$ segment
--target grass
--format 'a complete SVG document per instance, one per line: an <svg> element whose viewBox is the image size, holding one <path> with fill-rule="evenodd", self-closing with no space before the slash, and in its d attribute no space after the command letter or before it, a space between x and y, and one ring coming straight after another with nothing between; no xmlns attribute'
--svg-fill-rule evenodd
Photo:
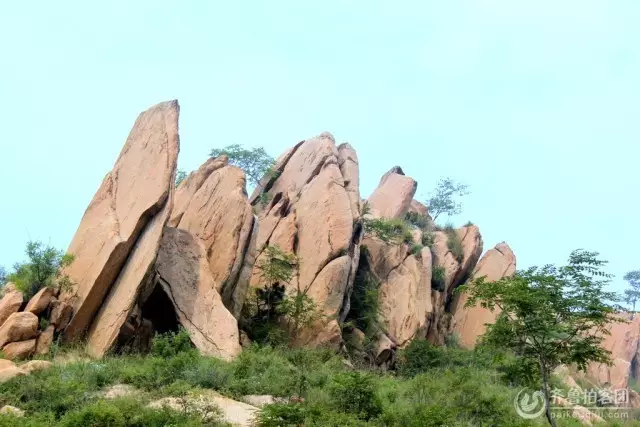
<svg viewBox="0 0 640 427"><path fill-rule="evenodd" d="M441 266L435 265L432 270L432 278L431 282L432 290L443 292L445 287L445 268Z"/></svg>
<svg viewBox="0 0 640 427"><path fill-rule="evenodd" d="M224 426L219 419L207 419L185 406L185 410L148 409L148 402L164 396L180 396L197 390L210 389L236 399L248 394L268 394L289 399L289 403L268 404L260 413L259 420L261 426L431 426L544 426L543 419L528 421L517 416L513 408L513 398L527 382L513 367L514 359L486 349L467 351L452 345L446 348L435 347L424 341L415 341L399 354L397 373L348 368L334 351L251 346L231 363L199 355L195 350L183 347L179 339L155 345L151 355L109 356L100 361L78 360L9 381L0 387L0 405L12 405L26 411L26 418L0 417L0 426L55 426L59 427L94 426ZM127 384L139 391L135 395L109 400L102 399L104 389L115 384ZM560 426L579 425L560 420Z"/></svg>
<svg viewBox="0 0 640 427"><path fill-rule="evenodd" d="M460 263L464 260L464 251L461 240L453 226L448 224L444 229L444 231L447 236L447 246L449 250L453 255L456 260Z"/></svg>

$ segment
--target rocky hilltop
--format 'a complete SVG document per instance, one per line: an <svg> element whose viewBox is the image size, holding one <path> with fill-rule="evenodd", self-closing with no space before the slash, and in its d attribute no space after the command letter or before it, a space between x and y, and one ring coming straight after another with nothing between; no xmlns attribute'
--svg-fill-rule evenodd
<svg viewBox="0 0 640 427"><path fill-rule="evenodd" d="M349 144L338 144L329 132L297 143L277 159L274 170L262 179L251 196L246 193L246 175L223 156L209 159L176 188L174 184L179 147L179 106L177 100L156 105L139 115L116 162L89 203L68 250L76 259L67 271L75 287L60 292L44 287L25 307L21 293L9 287L0 303L0 348L10 358L45 352L57 334L67 341L86 340L91 354L97 358L120 346L131 345L144 348L154 333L172 330L179 324L188 331L194 345L203 353L230 360L242 351L240 321L247 295L261 285L259 267L268 246L277 246L300 261L286 292L303 289L323 315L297 333L295 345L363 348L367 333L376 364L392 363L396 350L419 338L439 345L455 334L463 347L471 348L498 314L480 306L465 308L466 296L453 291L470 279L484 277L490 282L515 273L517 257L504 241L485 252L479 227L470 224L457 229L435 229L427 208L414 199L419 184L396 166L383 175L378 186L366 200L361 197L359 186L359 161L355 149ZM614 366L592 366L590 375L603 383L626 386L631 377L638 378L639 331L637 318L630 323L615 325L605 345L613 352ZM381 321L375 332L361 330L353 320L357 309L356 294L366 281L375 283ZM367 231L367 221L405 219L409 213L428 219L425 226L409 225L409 235L401 241L387 241ZM459 241L460 250L452 250L451 239ZM45 330L38 330L44 316L48 321Z"/></svg>

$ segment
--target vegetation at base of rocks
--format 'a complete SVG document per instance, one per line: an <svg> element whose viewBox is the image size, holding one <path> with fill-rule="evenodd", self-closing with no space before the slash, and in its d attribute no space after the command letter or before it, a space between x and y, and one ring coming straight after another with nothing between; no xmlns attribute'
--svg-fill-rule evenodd
<svg viewBox="0 0 640 427"><path fill-rule="evenodd" d="M443 229L447 236L447 247L459 264L463 261L464 257L464 251L461 240L456 231L451 224L449 224Z"/></svg>
<svg viewBox="0 0 640 427"><path fill-rule="evenodd" d="M17 289L23 293L26 299L30 298L34 295L41 289L45 287L58 287L61 289L69 289L73 284L68 275L64 274L64 268L68 267L73 262L74 258L72 254L67 254L53 247L44 245L40 242L34 241L28 241L26 247L26 253L28 261L15 264L11 273L7 275L6 280L13 283Z"/></svg>
<svg viewBox="0 0 640 427"><path fill-rule="evenodd" d="M493 282L487 282L482 278L461 287L459 291L467 293L468 299L465 307L472 307L478 303L491 310L498 308L502 311L494 324L488 326L482 342L493 347L509 349L517 355L522 366L528 366L532 372L540 372L540 377L537 388L543 391L547 405L546 415L550 425L557 425L548 406L551 392L550 380L552 371L561 364L575 367L584 372L590 362L609 364L611 354L601 346L610 324L623 321L614 315L618 308L614 303L618 300L616 294L604 290L611 276L602 271L607 262L598 259L598 253L578 250L571 253L567 266L558 267L549 264L541 268L533 267Z"/></svg>
<svg viewBox="0 0 640 427"><path fill-rule="evenodd" d="M470 194L468 190L469 186L464 184L458 183L450 178L441 178L429 199L425 203L434 221L436 220L438 216L444 213L450 216L458 214L462 212L462 206L460 202L456 202L454 198L457 196L461 197Z"/></svg>
<svg viewBox="0 0 640 427"><path fill-rule="evenodd" d="M176 173L175 180L175 187L177 187L186 179L187 175L186 171L182 170L183 169L178 169Z"/></svg>
<svg viewBox="0 0 640 427"><path fill-rule="evenodd" d="M445 289L445 274L446 272L444 267L436 265L434 265L432 269L432 277L431 284L432 290L443 292Z"/></svg>
<svg viewBox="0 0 640 427"><path fill-rule="evenodd" d="M435 242L435 235L431 232L423 232L421 239L421 242L423 246L431 248Z"/></svg>
<svg viewBox="0 0 640 427"><path fill-rule="evenodd" d="M394 243L398 244L403 243L409 244L413 243L413 236L409 225L402 219L390 218L364 218L363 221L365 233L376 237L386 243Z"/></svg>
<svg viewBox="0 0 640 427"><path fill-rule="evenodd" d="M628 282L629 288L624 290L624 301L631 306L634 313L636 308L636 303L640 297L640 270L634 270L626 273L623 277L624 280Z"/></svg>
<svg viewBox="0 0 640 427"><path fill-rule="evenodd" d="M260 276L260 287L255 288L243 308L242 324L251 339L261 343L281 344L295 339L301 330L321 318L320 313L314 301L307 295L308 289L302 289L299 285L293 291L287 292L287 287L291 282L298 269L299 261L294 254L285 253L277 246L266 246L262 254L262 259L255 264Z"/></svg>
<svg viewBox="0 0 640 427"><path fill-rule="evenodd" d="M228 155L229 163L242 169L246 174L248 182L253 185L258 185L262 177L268 174L275 175L276 171L273 169L275 161L265 150L263 147L248 149L237 144L233 144L221 149L212 149L210 153L210 157L218 157L222 155Z"/></svg>
<svg viewBox="0 0 640 427"><path fill-rule="evenodd" d="M373 275L367 265L367 250L364 246L361 250L360 261L361 264L357 271L350 300L350 310L347 316L345 326L347 328L355 327L364 333L366 338L370 340L379 333L381 320L380 315L379 290L379 282Z"/></svg>

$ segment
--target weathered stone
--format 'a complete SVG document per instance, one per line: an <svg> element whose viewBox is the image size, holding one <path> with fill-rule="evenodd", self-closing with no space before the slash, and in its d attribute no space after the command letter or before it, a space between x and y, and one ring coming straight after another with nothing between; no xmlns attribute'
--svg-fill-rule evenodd
<svg viewBox="0 0 640 427"><path fill-rule="evenodd" d="M50 303L53 296L53 288L48 287L44 287L37 292L31 299L28 303L24 310L24 311L34 313L32 314L38 315L45 311L49 306Z"/></svg>
<svg viewBox="0 0 640 427"><path fill-rule="evenodd" d="M24 417L24 411L16 407L8 405L6 405L1 408L0 409L0 414L2 415L15 417L20 418Z"/></svg>
<svg viewBox="0 0 640 427"><path fill-rule="evenodd" d="M39 371L47 369L53 367L53 363L48 361L42 360L34 360L27 362L19 367L29 374L35 371Z"/></svg>
<svg viewBox="0 0 640 427"><path fill-rule="evenodd" d="M393 359L397 346L389 337L384 334L381 334L376 341L374 352L375 356L375 360L376 364L380 366L386 364L390 363Z"/></svg>
<svg viewBox="0 0 640 427"><path fill-rule="evenodd" d="M465 282L471 275L483 251L483 241L479 231L478 227L474 225L458 228L456 231L457 236L461 243L463 256L458 269L453 279L452 283L453 287L450 291L454 288Z"/></svg>
<svg viewBox="0 0 640 427"><path fill-rule="evenodd" d="M167 204L174 179L179 148L178 125L179 108L177 100L156 105L140 114L112 171L108 173L87 209L67 252L75 255L75 260L66 271L76 285L73 291L61 294L61 299L72 304L74 308L73 318L65 330L65 336L69 341L79 337L90 327L95 316L119 276L123 277L121 271L143 232ZM139 283L130 282L127 286L135 289Z"/></svg>
<svg viewBox="0 0 640 427"><path fill-rule="evenodd" d="M256 232L254 215L245 190L246 182L245 173L235 166L227 165L214 168L197 189L189 183L189 187L181 185L181 191L195 191L186 206L181 205L180 210L172 214L172 224L181 229L186 230L202 241L214 281L226 307L237 317L239 316L249 284L249 272L246 271L255 259L255 249L252 243ZM220 164L224 163L221 159Z"/></svg>
<svg viewBox="0 0 640 427"><path fill-rule="evenodd" d="M14 313L18 312L23 303L23 296L22 292L18 291L10 282L4 287L7 288L3 297L0 301L0 326Z"/></svg>
<svg viewBox="0 0 640 427"><path fill-rule="evenodd" d="M0 384L4 383L14 378L20 376L24 376L28 373L18 367L14 365L15 366L8 367L0 370Z"/></svg>
<svg viewBox="0 0 640 427"><path fill-rule="evenodd" d="M417 188L417 182L411 178L406 176L399 167L395 167L384 175L375 191L368 199L371 214L376 217L389 218L402 218L408 212Z"/></svg>
<svg viewBox="0 0 640 427"><path fill-rule="evenodd" d="M12 342L5 345L2 349L2 351L6 357L12 360L19 359L24 359L29 357L35 353L36 347L36 339L24 340L26 341Z"/></svg>
<svg viewBox="0 0 640 427"><path fill-rule="evenodd" d="M4 359L0 359L0 370L2 370L8 368L14 367L16 366L14 362L10 360Z"/></svg>
<svg viewBox="0 0 640 427"><path fill-rule="evenodd" d="M250 200L259 213L260 231L256 243L259 254L256 264L260 265L266 255L262 252L267 245L278 246L284 251L294 253L301 261L298 272L288 286L288 292L303 291L314 300L319 310L326 315L326 319L313 325L300 333L296 342L303 345L328 345L337 347L340 341L340 322L350 287L353 282L359 254L358 248L362 230L358 224L360 213L360 199L357 187L358 175L357 158L352 148L347 145L336 147L334 138L328 132L314 138L301 142L279 159L276 166L277 175L264 180ZM251 281L253 286L261 286L259 267L255 267ZM261 199L271 200L263 205Z"/></svg>
<svg viewBox="0 0 640 427"><path fill-rule="evenodd" d="M63 330L68 324L73 314L73 307L69 304L63 301L55 299L51 304L50 323L55 326L57 332L58 331Z"/></svg>
<svg viewBox="0 0 640 427"><path fill-rule="evenodd" d="M201 352L228 360L236 356L241 351L237 321L224 305L218 293L202 243L186 230L167 227L164 232L160 251L156 264L156 270L160 277L160 284L174 305L179 322L188 331L192 341Z"/></svg>
<svg viewBox="0 0 640 427"><path fill-rule="evenodd" d="M163 209L155 215L142 232L121 272L96 316L88 335L87 344L87 350L93 357L102 357L113 345L128 317L142 293L146 292L151 280L154 264L158 253L163 232L171 211L172 201L170 193Z"/></svg>
<svg viewBox="0 0 640 427"><path fill-rule="evenodd" d="M35 337L37 333L38 323L38 317L29 312L19 312L11 314L9 317L0 328L0 347L2 347L9 343L20 341L28 340Z"/></svg>
<svg viewBox="0 0 640 427"><path fill-rule="evenodd" d="M467 294L459 294L454 296L452 306L453 319L452 324L452 332L458 336L459 343L462 347L470 349L474 347L478 338L486 332L486 324L494 323L500 311L497 307L492 311L477 304L473 307L465 307L467 300ZM488 283L513 275L516 269L516 258L509 246L503 242L486 252L477 265L472 276L473 280L483 276Z"/></svg>
<svg viewBox="0 0 640 427"><path fill-rule="evenodd" d="M49 350L54 338L55 326L50 325L38 335L36 347L36 354L41 355L45 355L49 353Z"/></svg>
<svg viewBox="0 0 640 427"><path fill-rule="evenodd" d="M414 199L415 200L412 200L409 207L408 212L412 212L416 213L420 215L429 217L429 219L431 219L428 212L428 208L425 205L418 201Z"/></svg>

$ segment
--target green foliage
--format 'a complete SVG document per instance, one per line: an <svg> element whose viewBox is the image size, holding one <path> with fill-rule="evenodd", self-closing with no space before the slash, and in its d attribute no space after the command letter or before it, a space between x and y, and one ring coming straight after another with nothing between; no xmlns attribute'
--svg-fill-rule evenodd
<svg viewBox="0 0 640 427"><path fill-rule="evenodd" d="M188 174L184 170L180 169L178 171L177 169L175 180L175 187L178 187L186 178Z"/></svg>
<svg viewBox="0 0 640 427"><path fill-rule="evenodd" d="M379 329L380 321L379 288L379 284L375 278L370 272L366 265L361 265L358 269L355 278L350 303L350 309L346 321L361 330L367 337L371 338L376 335ZM365 247L361 251L361 263L365 263L367 258L367 253Z"/></svg>
<svg viewBox="0 0 640 427"><path fill-rule="evenodd" d="M451 225L447 225L444 230L448 237L447 242L447 246L456 260L460 263L463 261L464 255L464 251L461 240L456 231Z"/></svg>
<svg viewBox="0 0 640 427"><path fill-rule="evenodd" d="M350 372L341 374L335 376L332 383L329 387L329 393L333 405L337 411L345 413L351 413L362 419L367 420L377 417L382 411L382 405L377 395L373 377L368 374L359 372Z"/></svg>
<svg viewBox="0 0 640 427"><path fill-rule="evenodd" d="M158 357L167 358L172 358L182 353L186 353L195 350L192 344L188 333L184 328L180 327L179 331L175 332L170 332L163 334L158 334L153 338L152 343L151 354Z"/></svg>
<svg viewBox="0 0 640 427"><path fill-rule="evenodd" d="M277 404L266 405L259 413L257 419L258 426L263 427L295 427L304 425L307 414L306 407L300 403L286 404L288 403L275 403Z"/></svg>
<svg viewBox="0 0 640 427"><path fill-rule="evenodd" d="M409 227L406 222L402 219L373 218L369 219L363 219L365 232L366 234L373 235L379 239L387 243L404 243L411 244L413 241L413 236Z"/></svg>
<svg viewBox="0 0 640 427"><path fill-rule="evenodd" d="M450 178L442 178L438 183L430 198L426 203L430 213L435 221L440 214L444 213L450 216L455 215L460 213L462 209L462 205L454 200L454 196L463 196L469 194L468 185L457 183Z"/></svg>
<svg viewBox="0 0 640 427"><path fill-rule="evenodd" d="M6 284L7 280L7 275L6 271L4 267L0 266L0 288L1 288Z"/></svg>
<svg viewBox="0 0 640 427"><path fill-rule="evenodd" d="M70 289L73 285L68 275L64 274L63 270L73 262L74 256L70 254L66 254L50 246L44 246L41 242L29 241L27 244L26 251L29 261L15 264L13 273L8 275L6 280L14 283L17 289L25 295L25 299L29 299L38 292L41 288L58 286L62 289Z"/></svg>
<svg viewBox="0 0 640 427"><path fill-rule="evenodd" d="M466 292L468 296L467 307L471 307L478 303L491 310L498 308L502 311L495 324L489 326L482 340L486 344L511 350L531 369L539 368L541 376L540 385L548 401L550 392L549 385L551 373L560 364L573 365L584 371L590 362L610 363L610 353L600 345L609 332L607 326L613 322L621 322L620 318L615 317L616 308L613 304L617 299L615 294L604 290L611 276L601 271L606 262L597 258L597 253L580 250L571 253L567 266L558 267L549 264L541 268L533 267L494 282L486 282L483 277L462 287L458 292ZM547 417L550 424L555 425L549 411Z"/></svg>
<svg viewBox="0 0 640 427"><path fill-rule="evenodd" d="M229 163L238 167L244 170L247 176L248 182L254 185L258 185L262 177L268 174L276 174L273 168L276 161L261 147L257 148L247 149L238 144L234 144L220 149L212 149L210 153L210 157L217 157L223 155L227 155L229 159Z"/></svg>
<svg viewBox="0 0 640 427"><path fill-rule="evenodd" d="M629 283L629 288L624 291L624 301L632 306L633 311L635 312L636 303L640 297L640 270L627 272L622 278Z"/></svg>
<svg viewBox="0 0 640 427"><path fill-rule="evenodd" d="M260 205L264 208L270 203L273 198L272 195L266 192L264 192L260 194Z"/></svg>
<svg viewBox="0 0 640 427"><path fill-rule="evenodd" d="M423 245L419 244L414 244L411 246L410 253L415 256L419 256L420 255L423 248Z"/></svg>
<svg viewBox="0 0 640 427"><path fill-rule="evenodd" d="M432 290L443 292L445 289L445 276L446 272L444 267L436 265L434 265L432 269L432 281L431 279Z"/></svg>
<svg viewBox="0 0 640 427"><path fill-rule="evenodd" d="M423 246L431 248L435 242L435 236L433 232L427 231L423 231L421 242Z"/></svg>
<svg viewBox="0 0 640 427"><path fill-rule="evenodd" d="M405 216L405 221L413 225L422 230L427 230L430 226L430 221L428 217L420 214L416 212L408 212Z"/></svg>
<svg viewBox="0 0 640 427"><path fill-rule="evenodd" d="M474 223L470 221L466 222L464 225L465 227L469 227L474 226Z"/></svg>

